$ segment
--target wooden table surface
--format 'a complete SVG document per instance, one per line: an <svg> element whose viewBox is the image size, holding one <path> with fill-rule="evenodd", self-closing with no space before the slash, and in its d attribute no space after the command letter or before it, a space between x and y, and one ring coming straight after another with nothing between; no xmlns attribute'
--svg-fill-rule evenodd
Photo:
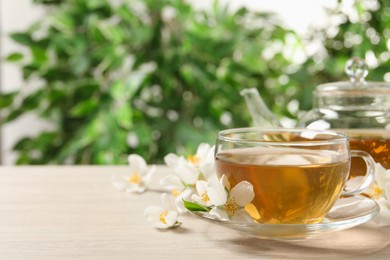
<svg viewBox="0 0 390 260"><path fill-rule="evenodd" d="M330 258L336 259L345 258L390 259L390 227L380 227L370 222L351 229L297 241L276 241L248 238L235 231L200 220L188 215L181 216L179 220L183 222L181 227L170 230L159 230L152 228L143 215L144 209L150 205L160 205L160 193L150 191L141 195L123 193L112 188L110 180L112 172L127 171L128 167L68 166L2 167L0 169L0 259L246 259L251 258L262 259L285 258L294 259L317 258L325 259ZM158 170L153 188L158 188L157 181L168 172L168 168L160 166Z"/></svg>

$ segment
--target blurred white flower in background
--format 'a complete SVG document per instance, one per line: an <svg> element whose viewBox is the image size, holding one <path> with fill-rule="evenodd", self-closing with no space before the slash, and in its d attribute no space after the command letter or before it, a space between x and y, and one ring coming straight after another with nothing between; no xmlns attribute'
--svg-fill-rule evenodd
<svg viewBox="0 0 390 260"><path fill-rule="evenodd" d="M145 161L142 157L136 154L132 154L128 156L129 167L130 166L129 172L114 173L112 176L112 184L115 188L120 190L124 190L128 192L132 192L143 193L148 187L152 179L153 174L155 173L156 167L154 166L148 166Z"/></svg>

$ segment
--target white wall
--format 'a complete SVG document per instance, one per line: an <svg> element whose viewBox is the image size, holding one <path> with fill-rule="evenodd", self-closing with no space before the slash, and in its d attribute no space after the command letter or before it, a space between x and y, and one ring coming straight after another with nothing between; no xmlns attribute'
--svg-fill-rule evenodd
<svg viewBox="0 0 390 260"><path fill-rule="evenodd" d="M309 26L319 24L323 24L326 20L326 16L323 10L323 6L333 4L336 0L296 0L292 1L284 0L222 0L222 2L229 2L232 8L236 8L243 5L253 9L267 11L273 11L279 13L288 26L300 33L304 33ZM4 58L4 55L13 51L22 49L9 40L7 35L12 32L23 30L34 21L41 17L44 13L42 9L32 4L32 0L0 0L0 52ZM25 136L34 136L42 130L50 128L50 124L41 121L32 114L24 116L15 122L2 127L1 134L2 146L0 150L3 164L13 164L15 160L15 155L12 151L12 147L16 141ZM21 78L21 74L17 67L8 63L0 62L0 71L1 79L0 83L1 91L6 92L16 89L20 87L28 88L35 87L30 85L26 85ZM207 8L211 6L213 0L198 0L194 1L189 1L199 8Z"/></svg>
<svg viewBox="0 0 390 260"><path fill-rule="evenodd" d="M245 6L251 10L266 11L271 11L279 14L287 26L302 34L306 32L309 26L320 26L327 22L327 18L324 9L325 5L327 7L334 6L337 2L337 0L219 0L223 3L228 3L231 8L237 8ZM197 0L195 1L190 1L194 6L202 8L207 8L214 2L211 0Z"/></svg>
<svg viewBox="0 0 390 260"><path fill-rule="evenodd" d="M0 61L0 71L1 79L0 84L2 92L8 92L17 89L21 87L26 88L30 88L35 86L25 84L22 79L21 73L16 65L3 62L5 55L14 51L26 51L11 41L8 36L10 32L22 31L44 14L43 10L32 4L32 0L0 0L0 52L2 56L2 61ZM33 136L40 132L42 129L46 129L50 126L45 122L41 122L37 117L32 114L28 114L13 122L2 127L1 132L1 142L2 146L0 151L2 156L2 163L8 165L14 163L16 157L12 150L12 148L16 141L25 136Z"/></svg>

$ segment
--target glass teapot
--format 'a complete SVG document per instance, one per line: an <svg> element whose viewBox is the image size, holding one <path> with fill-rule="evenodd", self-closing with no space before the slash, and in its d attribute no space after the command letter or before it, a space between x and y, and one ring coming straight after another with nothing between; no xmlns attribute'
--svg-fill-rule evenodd
<svg viewBox="0 0 390 260"><path fill-rule="evenodd" d="M384 169L390 169L390 84L383 82L369 82L365 81L368 71L367 66L364 60L360 58L353 58L347 62L345 70L351 80L347 81L328 83L317 86L313 94L314 108L297 121L297 128L322 129L330 129L346 133L350 136L350 149L363 150L371 154L375 161L380 164ZM244 97L255 125L265 127L282 127L276 118L266 106L256 88L242 89L241 94ZM351 175L354 176L364 175L366 171L364 162L358 158L352 158Z"/></svg>

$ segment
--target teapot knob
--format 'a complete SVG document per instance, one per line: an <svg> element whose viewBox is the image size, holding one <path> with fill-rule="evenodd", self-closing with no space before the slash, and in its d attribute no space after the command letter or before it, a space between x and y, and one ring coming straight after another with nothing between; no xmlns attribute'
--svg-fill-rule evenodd
<svg viewBox="0 0 390 260"><path fill-rule="evenodd" d="M364 59L363 59L359 57L352 57L354 58L348 60L345 67L345 71L348 76L353 83L365 82L365 78L368 74L368 67Z"/></svg>

